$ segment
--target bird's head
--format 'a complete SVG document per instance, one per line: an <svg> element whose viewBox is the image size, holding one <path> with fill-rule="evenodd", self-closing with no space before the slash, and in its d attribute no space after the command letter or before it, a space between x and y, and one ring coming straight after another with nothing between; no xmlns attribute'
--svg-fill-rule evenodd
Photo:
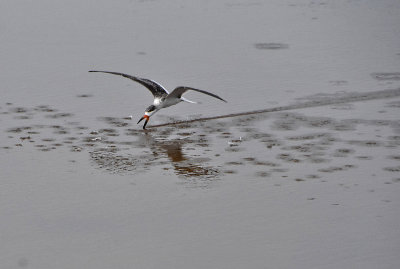
<svg viewBox="0 0 400 269"><path fill-rule="evenodd" d="M150 116L151 116L157 111L158 111L157 107L155 105L151 105L147 108L146 109L144 113L144 116L139 120L137 124L138 124L143 120L145 119L145 122L143 126L143 128L144 130L150 118Z"/></svg>

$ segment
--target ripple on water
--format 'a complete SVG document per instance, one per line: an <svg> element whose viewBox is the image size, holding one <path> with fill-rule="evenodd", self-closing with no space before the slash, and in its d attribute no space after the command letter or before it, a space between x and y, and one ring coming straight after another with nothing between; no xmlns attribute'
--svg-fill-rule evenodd
<svg viewBox="0 0 400 269"><path fill-rule="evenodd" d="M348 144L353 145L361 146L366 147L378 147L383 145L383 143L379 141L373 140L351 140L347 142Z"/></svg>
<svg viewBox="0 0 400 269"><path fill-rule="evenodd" d="M34 106L34 111L41 112L57 112L57 109L51 108L50 106L46 105L40 105L35 107Z"/></svg>
<svg viewBox="0 0 400 269"><path fill-rule="evenodd" d="M347 157L349 155L354 153L355 151L354 149L346 148L339 148L338 150L337 148L333 154L334 157Z"/></svg>
<svg viewBox="0 0 400 269"><path fill-rule="evenodd" d="M254 46L256 49L261 50L275 50L288 49L289 47L289 45L284 43L255 43Z"/></svg>
<svg viewBox="0 0 400 269"><path fill-rule="evenodd" d="M348 83L348 81L344 80L331 80L333 81L329 81L329 83L335 86L340 86L347 85Z"/></svg>
<svg viewBox="0 0 400 269"><path fill-rule="evenodd" d="M99 131L97 132L105 135L108 136L119 136L119 134L117 130L116 129L106 128L104 129L97 130Z"/></svg>
<svg viewBox="0 0 400 269"><path fill-rule="evenodd" d="M321 177L318 175L314 174L313 174L306 175L306 178L311 179L318 179Z"/></svg>
<svg viewBox="0 0 400 269"><path fill-rule="evenodd" d="M341 171L344 171L352 168L356 168L357 167L356 165L348 164L349 165L337 166L333 166L325 168L322 168L318 170L319 172L330 173Z"/></svg>
<svg viewBox="0 0 400 269"><path fill-rule="evenodd" d="M400 101L390 101L392 102L388 102L385 107L396 108L400 108Z"/></svg>
<svg viewBox="0 0 400 269"><path fill-rule="evenodd" d="M372 73L371 76L376 79L379 80L400 80L400 72L378 72L376 73Z"/></svg>
<svg viewBox="0 0 400 269"><path fill-rule="evenodd" d="M99 117L98 119L101 121L105 122L110 125L114 127L124 127L128 125L128 123L124 121L124 119L113 117Z"/></svg>
<svg viewBox="0 0 400 269"><path fill-rule="evenodd" d="M400 166L395 166L391 167L384 167L383 170L391 172L400 172Z"/></svg>
<svg viewBox="0 0 400 269"><path fill-rule="evenodd" d="M29 130L33 128L29 126L24 126L22 127L16 127L8 129L7 132L14 133L20 133L26 130Z"/></svg>
<svg viewBox="0 0 400 269"><path fill-rule="evenodd" d="M57 114L46 115L47 118L57 119L62 118L72 117L74 115L71 113L55 113Z"/></svg>
<svg viewBox="0 0 400 269"><path fill-rule="evenodd" d="M26 112L30 111L30 109L22 107L13 107L15 108L11 108L8 110L12 113L28 113Z"/></svg>
<svg viewBox="0 0 400 269"><path fill-rule="evenodd" d="M72 151L89 153L96 168L113 173L132 173L147 171L157 166L165 174L173 173L190 182L194 178L215 178L225 175L240 173L249 173L258 177L265 177L282 173L279 177L291 178L284 173L302 166L293 165L308 162L316 163L310 166L316 171L307 171L308 175L297 175L290 180L302 181L320 177L324 173L331 173L354 168L354 165L336 166L318 165L333 160L332 155L338 157L346 157L355 153L349 144L368 147L388 146L389 142L394 147L400 145L400 136L381 137L374 140L358 140L356 135L352 141L339 140L340 135L330 130L351 131L360 124L374 126L385 126L395 128L393 121L369 121L360 119L342 120L325 117L311 117L303 114L278 112L263 115L233 118L222 122L218 121L200 122L151 128L147 130L122 128L128 124L128 119L108 117L101 118L100 130L86 132L89 128L79 123L65 127L66 123L75 119L64 119L73 115L69 113L61 113L48 106L30 108L11 108L3 106L11 115L7 117L25 116L29 113L47 112L52 124L24 126L23 122L20 127L16 127L6 130L15 141L9 144L21 147L29 144L22 141L31 141L33 137L37 142L31 144L41 151L49 151L64 145ZM278 130L285 130L284 135L269 128L264 132L261 127L254 124L255 120L271 124ZM398 172L399 166L389 166L381 168L389 172ZM359 155L352 157L362 160L372 160L372 157ZM306 132L301 134L292 131L300 127ZM400 160L400 155L387 156L392 160ZM65 136L50 135L54 131L62 134L71 133ZM211 166L217 159L225 165ZM250 150L258 147L255 156ZM279 146L267 151L265 147ZM344 145L334 147L339 142ZM108 150L98 150L103 146ZM286 164L289 168L280 168ZM120 136L113 139L109 136ZM324 159L327 155L331 159ZM244 153L234 153L240 151Z"/></svg>
<svg viewBox="0 0 400 269"><path fill-rule="evenodd" d="M388 158L394 160L400 161L400 155L391 155L386 158Z"/></svg>
<svg viewBox="0 0 400 269"><path fill-rule="evenodd" d="M91 94L80 94L76 96L79 98L86 98L93 97L93 95Z"/></svg>
<svg viewBox="0 0 400 269"><path fill-rule="evenodd" d="M358 159L361 160L371 160L374 158L371 156L360 155L358 156L354 157Z"/></svg>
<svg viewBox="0 0 400 269"><path fill-rule="evenodd" d="M254 174L258 177L270 177L271 175L269 172L265 171L259 171Z"/></svg>

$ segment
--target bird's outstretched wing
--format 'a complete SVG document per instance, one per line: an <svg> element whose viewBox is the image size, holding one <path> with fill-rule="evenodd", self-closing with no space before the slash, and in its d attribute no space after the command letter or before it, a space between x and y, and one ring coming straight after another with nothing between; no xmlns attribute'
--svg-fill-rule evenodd
<svg viewBox="0 0 400 269"><path fill-rule="evenodd" d="M182 86L175 88L166 98L166 99L171 98L181 98L184 93L189 90L190 90L206 94L213 97L223 101L226 102L228 102L227 101L216 95L212 93L206 91L193 88Z"/></svg>
<svg viewBox="0 0 400 269"><path fill-rule="evenodd" d="M162 97L168 95L168 92L163 86L156 82L152 80L133 76L126 74L117 72L103 71L98 71L92 70L88 72L98 72L111 74L115 75L119 75L130 79L134 81L139 83L149 89L151 93L152 93L154 97Z"/></svg>

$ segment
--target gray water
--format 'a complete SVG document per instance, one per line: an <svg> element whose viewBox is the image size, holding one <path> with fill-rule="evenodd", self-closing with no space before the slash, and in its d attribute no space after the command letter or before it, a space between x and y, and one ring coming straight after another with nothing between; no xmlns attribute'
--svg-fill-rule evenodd
<svg viewBox="0 0 400 269"><path fill-rule="evenodd" d="M400 3L395 0L373 1L145 1L1 1L0 6L0 125L0 268L371 268L399 268L399 223L400 142ZM152 117L146 132L136 123L152 100L151 94L141 85L122 77L87 72L94 69L121 72L156 80L170 90L177 86L188 86L213 92L229 102L225 103L205 95L189 91L184 97L202 104L183 103L160 111Z"/></svg>

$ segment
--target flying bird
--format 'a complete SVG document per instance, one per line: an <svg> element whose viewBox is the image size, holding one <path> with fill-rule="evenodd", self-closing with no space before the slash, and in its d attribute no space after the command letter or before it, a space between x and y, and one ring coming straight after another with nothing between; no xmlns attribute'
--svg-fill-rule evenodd
<svg viewBox="0 0 400 269"><path fill-rule="evenodd" d="M103 71L98 71L92 70L88 72L98 72L105 73L122 76L130 79L134 81L139 83L145 87L153 94L154 98L153 104L146 108L144 115L137 123L138 124L143 120L145 120L143 127L144 130L151 116L161 109L177 104L183 101L191 103L197 103L187 99L181 96L186 92L190 90L198 92L203 93L216 98L225 102L225 100L218 96L212 93L206 91L193 88L189 87L181 86L177 87L170 93L161 85L153 80L137 77L122 73L117 72Z"/></svg>

